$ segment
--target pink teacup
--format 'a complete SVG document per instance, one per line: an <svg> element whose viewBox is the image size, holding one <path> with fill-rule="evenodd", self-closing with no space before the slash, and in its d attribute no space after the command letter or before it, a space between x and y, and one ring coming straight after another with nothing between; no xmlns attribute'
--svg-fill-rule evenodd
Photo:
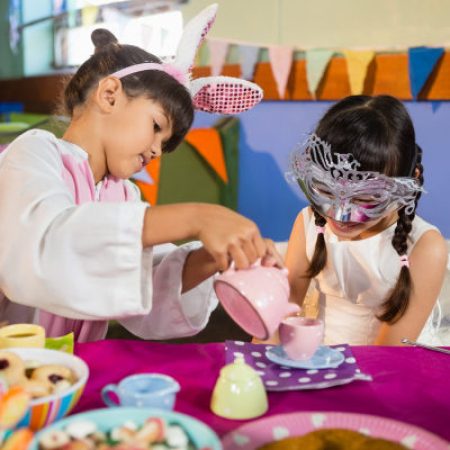
<svg viewBox="0 0 450 450"><path fill-rule="evenodd" d="M218 298L224 308L231 318L249 334L259 339L268 339L276 330L281 322L286 316L299 312L300 308L297 304L289 303L289 285L287 277L287 269L280 269L276 267L270 267L255 265L248 269L237 270L230 268L215 279L214 288Z"/></svg>
<svg viewBox="0 0 450 450"><path fill-rule="evenodd" d="M312 357L322 342L324 330L324 324L322 320L303 317L289 317L282 321L279 327L279 335L281 344L288 357L293 360L307 360Z"/></svg>

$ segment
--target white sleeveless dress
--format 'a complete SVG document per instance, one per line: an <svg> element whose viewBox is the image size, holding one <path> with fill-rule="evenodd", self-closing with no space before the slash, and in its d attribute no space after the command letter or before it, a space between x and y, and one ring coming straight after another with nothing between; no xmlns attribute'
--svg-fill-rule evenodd
<svg viewBox="0 0 450 450"><path fill-rule="evenodd" d="M341 241L325 226L325 238L327 250L327 265L311 282L311 287L305 300L305 308L311 308L311 303L315 303L319 315L325 322L324 344L348 343L354 345L372 345L382 324L376 317L381 311L380 307L389 291L395 285L400 269L400 260L391 243L396 223L378 234L366 239L354 241ZM314 216L306 207L302 212L305 226L307 258L311 261L314 251L317 235ZM440 321L438 304L428 320L418 340L422 342L435 343L435 333ZM437 228L416 216L409 236L408 253L412 251L415 244L425 232Z"/></svg>

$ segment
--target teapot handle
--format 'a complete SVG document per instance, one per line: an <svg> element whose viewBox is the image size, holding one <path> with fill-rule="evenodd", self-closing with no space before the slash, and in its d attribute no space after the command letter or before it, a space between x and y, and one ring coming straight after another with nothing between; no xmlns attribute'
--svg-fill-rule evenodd
<svg viewBox="0 0 450 450"><path fill-rule="evenodd" d="M236 267L235 269L235 265L234 261L232 261L229 266L223 273L224 274L228 275L237 271ZM261 266L261 258L258 259L258 260L249 267L251 269Z"/></svg>
<svg viewBox="0 0 450 450"><path fill-rule="evenodd" d="M232 261L227 269L223 272L222 271L222 275L229 275L235 272L236 271L234 261Z"/></svg>
<svg viewBox="0 0 450 450"><path fill-rule="evenodd" d="M235 264L232 260L229 267L222 273L228 275L232 273L236 272ZM262 266L261 262L261 258L259 258L248 268L253 269ZM285 267L281 268L275 267L278 268L286 277L289 273L288 269Z"/></svg>

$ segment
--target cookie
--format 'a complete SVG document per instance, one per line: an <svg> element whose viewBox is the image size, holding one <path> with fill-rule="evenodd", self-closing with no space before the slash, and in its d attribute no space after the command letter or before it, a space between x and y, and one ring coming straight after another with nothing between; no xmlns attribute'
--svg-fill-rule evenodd
<svg viewBox="0 0 450 450"><path fill-rule="evenodd" d="M0 350L0 377L7 382L8 386L13 386L19 383L25 376L25 365L22 359L14 353L2 350Z"/></svg>

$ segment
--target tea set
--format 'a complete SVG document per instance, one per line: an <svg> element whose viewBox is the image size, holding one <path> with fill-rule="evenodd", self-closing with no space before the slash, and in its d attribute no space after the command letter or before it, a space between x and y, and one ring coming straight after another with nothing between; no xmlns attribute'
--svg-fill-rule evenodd
<svg viewBox="0 0 450 450"><path fill-rule="evenodd" d="M299 305L289 302L289 286L287 268L267 267L260 264L256 264L248 269L235 270L233 266L217 277L214 283L215 292L222 306L229 315L244 331L258 339L266 340L278 330L280 345L267 347L266 355L269 360L279 365L300 368L314 369L338 367L343 361L342 353L326 346L321 345L324 331L324 322L320 319L312 319L300 316L301 309ZM257 417L265 413L268 407L266 390L258 374L250 365L246 364L242 355L238 355L234 362L222 368L211 399L211 408L214 413L220 416L233 419L247 419Z"/></svg>
<svg viewBox="0 0 450 450"><path fill-rule="evenodd" d="M266 347L266 357L276 364L298 368L312 368L317 369L338 366L342 361L342 354L322 345L324 325L320 319L311 319L300 316L301 306L289 302L289 286L287 269L256 264L249 268L237 270L232 266L215 279L214 286L217 297L227 313L244 331L260 340L266 340L278 331L281 345ZM226 365L222 368L212 393L210 407L215 414L230 419L248 419L260 416L268 410L267 394L261 378L254 368L245 362L243 355L237 355L232 363ZM117 384L109 384L103 387L101 394L104 403L109 407L150 407L169 411L173 410L180 386L176 380L169 376L155 373L142 373L125 377ZM18 324L0 328L0 348L15 347L32 347L43 348L46 342L45 331L37 325Z"/></svg>

